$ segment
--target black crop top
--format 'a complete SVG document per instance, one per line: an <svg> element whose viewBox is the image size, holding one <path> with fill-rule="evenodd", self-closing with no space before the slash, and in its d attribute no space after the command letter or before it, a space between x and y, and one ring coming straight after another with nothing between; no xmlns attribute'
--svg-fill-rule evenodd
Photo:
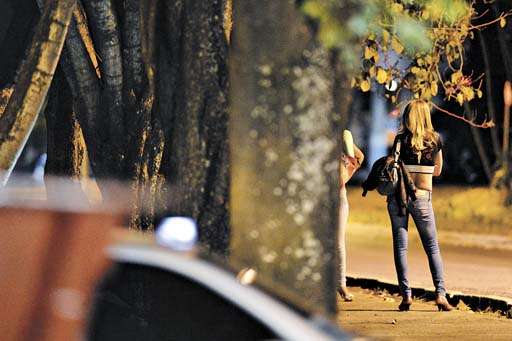
<svg viewBox="0 0 512 341"><path fill-rule="evenodd" d="M431 166L435 166L435 158L437 154L443 147L443 143L440 135L436 133L436 143L432 147L428 147L421 152L421 157L418 163L418 154L414 152L411 143L412 134L408 133L397 134L393 146L393 150L395 150L396 144L399 138L401 141L400 157L399 159L403 161L405 165L412 165Z"/></svg>

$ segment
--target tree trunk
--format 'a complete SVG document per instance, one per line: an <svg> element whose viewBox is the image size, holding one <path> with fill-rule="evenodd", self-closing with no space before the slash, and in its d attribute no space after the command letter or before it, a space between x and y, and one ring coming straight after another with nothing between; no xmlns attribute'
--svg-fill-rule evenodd
<svg viewBox="0 0 512 341"><path fill-rule="evenodd" d="M198 221L200 228L200 238L211 250L224 253L228 250L229 230L229 218L227 209L228 197L228 180L227 91L228 87L227 44L223 23L224 9L222 0L209 1L164 3L165 29L157 29L157 38L160 43L157 53L156 108L158 115L154 118L161 121L164 128L166 143L163 158L162 173L166 178L170 187L168 209L172 212L189 215Z"/></svg>
<svg viewBox="0 0 512 341"><path fill-rule="evenodd" d="M93 169L101 189L103 178L130 179L134 195L130 227L153 230L155 212L163 210L192 217L197 220L200 227L200 237L209 250L226 254L228 247L229 233L227 208L228 196L227 95L227 39L230 28L225 16L230 15L229 1L188 2L152 0L115 2L110 0L85 2L87 23L80 19L79 12L75 14L65 46L61 65L77 103L77 117L83 130ZM92 51L96 51L100 58L96 69Z"/></svg>
<svg viewBox="0 0 512 341"><path fill-rule="evenodd" d="M47 177L57 177L70 180L73 190L85 199L81 190L80 179L87 174L86 148L81 129L74 112L74 100L68 85L61 71L58 68L51 86L45 111L47 136L47 159L45 169L45 177L50 181L45 181L47 198L58 198L60 194L58 188L54 188L55 182Z"/></svg>
<svg viewBox="0 0 512 341"><path fill-rule="evenodd" d="M49 1L38 24L26 58L20 66L11 97L4 112L0 118L0 169L4 172L0 177L0 183L5 184L28 138L44 102L60 56L73 10L76 2L72 0Z"/></svg>
<svg viewBox="0 0 512 341"><path fill-rule="evenodd" d="M200 226L200 238L208 250L227 254L229 241L228 188L229 184L227 114L228 69L227 64L228 40L231 30L231 0L216 0L207 2L148 0L96 0L80 3L71 18L72 8L68 8L65 28L69 27L60 62L63 77L51 95L48 116L49 163L48 172L74 177L78 176L78 162L84 150L77 142L76 137L81 127L92 169L103 196L108 194L107 179L130 180L133 193L131 227L146 230L154 229L155 215L167 212L194 217ZM18 89L22 83L17 82L14 94L2 119L13 116L10 112L21 106L20 97L24 98ZM37 0L45 18L56 9ZM42 104L45 94L25 96ZM40 30L47 32L52 24L43 18ZM66 81L75 103L62 97L67 88ZM31 70L25 66L20 75L30 80ZM60 43L61 49L65 35L63 30L56 29ZM4 137L3 148L13 143ZM58 141L66 141L65 146L58 145ZM63 3L51 1L52 6Z"/></svg>
<svg viewBox="0 0 512 341"><path fill-rule="evenodd" d="M119 25L112 0L88 0L84 2L96 52L99 54L99 66L101 78L101 85L100 106L101 116L97 118L102 120L101 125L107 132L102 139L102 150L104 151L102 159L104 175L123 179L126 175L125 170L126 148L125 122L123 110L123 80L121 46Z"/></svg>
<svg viewBox="0 0 512 341"><path fill-rule="evenodd" d="M315 43L311 33L293 2L267 0L258 2L234 1L235 27L232 43L231 78L231 113L230 128L232 171L231 211L233 226L233 257L247 266L256 268L260 277L285 286L300 297L307 297L315 308L332 315L336 308L336 264L334 263L338 212L338 193L339 123L336 119L333 94L334 78L329 54Z"/></svg>
<svg viewBox="0 0 512 341"><path fill-rule="evenodd" d="M479 30L477 33L482 51L483 58L485 70L485 78L487 110L489 115L489 119L496 122L496 112L494 104L494 99L492 93L492 76L491 69L487 47L483 33ZM490 130L492 145L495 158L498 162L501 156L501 148L499 144L498 130L498 126L490 127ZM506 57L503 54L502 58ZM474 131L473 126L471 131ZM487 174L485 175L489 178ZM475 133L472 134L475 136Z"/></svg>

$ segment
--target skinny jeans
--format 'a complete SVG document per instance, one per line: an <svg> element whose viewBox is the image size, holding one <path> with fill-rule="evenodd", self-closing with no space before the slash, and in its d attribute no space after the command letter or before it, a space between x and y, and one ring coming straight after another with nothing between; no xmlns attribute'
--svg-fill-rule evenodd
<svg viewBox="0 0 512 341"><path fill-rule="evenodd" d="M427 192L426 194L419 196L416 201L408 200L406 212L405 216L399 216L399 209L395 196L388 196L388 211L391 221L392 227L394 258L398 281L400 290L403 297L411 297L411 290L408 279L408 266L407 262L408 244L408 220L410 214L414 221L420 236L423 247L427 256L434 286L438 295L445 296L446 292L443 271L443 264L438 241L435 219L432 203L432 192Z"/></svg>

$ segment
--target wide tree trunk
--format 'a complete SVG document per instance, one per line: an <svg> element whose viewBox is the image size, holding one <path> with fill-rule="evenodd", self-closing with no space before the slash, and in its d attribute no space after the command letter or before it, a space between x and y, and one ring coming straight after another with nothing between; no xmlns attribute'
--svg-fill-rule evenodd
<svg viewBox="0 0 512 341"><path fill-rule="evenodd" d="M12 96L2 118L0 136L4 169L11 168L43 103L61 51L60 66L64 76L54 88L59 89L67 82L73 98L64 98L61 90L52 91L48 113L49 163L47 172L79 178L77 163L86 149L95 178L104 197L109 195L107 183L112 179L130 182L133 193L130 227L145 230L154 229L155 214L165 211L193 217L200 225L200 237L209 250L226 253L229 245L228 186L227 90L228 86L227 48L231 27L231 0L199 1L127 0L122 1L108 0L78 1L79 7L67 6L72 2L36 0L42 11L40 26L27 60L23 65ZM81 129L87 148L82 148L76 139ZM65 145L57 146L57 141L67 141Z"/></svg>
<svg viewBox="0 0 512 341"><path fill-rule="evenodd" d="M299 297L307 297L314 307L332 315L336 307L336 254L338 198L339 118L334 113L338 108L333 90L340 87L339 80L335 81L330 54L316 43L312 33L293 2L271 0L251 2L234 1L235 27L232 43L231 76L231 99L232 103L230 124L232 181L231 208L233 227L233 258L247 266L256 268L261 279L275 281L291 290ZM292 300L294 295L285 298Z"/></svg>
<svg viewBox="0 0 512 341"><path fill-rule="evenodd" d="M223 24L224 8L222 0L203 2L165 2L165 30L158 30L157 40L159 44L157 72L156 122L161 122L166 140L162 170L170 187L168 210L194 217L201 227L200 238L214 250L227 250L229 237L229 219L227 210L229 177L228 171L227 100L228 79L227 56L227 42Z"/></svg>
<svg viewBox="0 0 512 341"><path fill-rule="evenodd" d="M87 1L75 11L61 61L61 66L76 102L76 116L82 129L93 171L103 195L109 195L103 180L114 179L130 181L133 194L130 227L152 231L156 214L161 211L194 217L200 226L200 238L208 250L226 254L229 245L228 184L227 90L228 86L227 45L230 29L230 1L217 0L208 2L147 0L141 1L135 0L115 1Z"/></svg>

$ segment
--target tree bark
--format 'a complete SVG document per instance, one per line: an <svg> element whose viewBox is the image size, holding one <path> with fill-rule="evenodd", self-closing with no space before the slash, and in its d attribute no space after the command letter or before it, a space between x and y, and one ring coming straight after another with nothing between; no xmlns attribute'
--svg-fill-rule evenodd
<svg viewBox="0 0 512 341"><path fill-rule="evenodd" d="M251 2L234 1L235 29L233 33L231 63L231 109L230 128L232 189L231 194L231 209L233 229L233 258L247 266L255 268L261 278L277 282L299 297L307 297L314 307L330 315L336 311L336 265L334 261L337 229L338 196L339 122L334 114L334 76L329 54L315 42L312 32L302 18L294 2L270 0Z"/></svg>
<svg viewBox="0 0 512 341"><path fill-rule="evenodd" d="M60 197L59 188L54 187L55 182L50 178L59 177L70 182L70 188L85 200L85 196L81 189L80 180L83 176L87 176L87 158L86 156L87 152L81 129L74 112L74 100L68 85L61 71L57 69L48 97L48 102L45 109L47 138L47 159L45 169L45 177L50 181L45 181L47 197L56 199Z"/></svg>
<svg viewBox="0 0 512 341"><path fill-rule="evenodd" d="M190 216L197 220L200 227L200 238L210 250L224 253L228 250L229 230L229 218L227 209L228 197L228 182L227 92L228 84L227 71L227 43L223 23L224 10L222 0L204 2L165 2L165 30L157 29L160 46L157 69L157 92L156 105L164 130L166 141L162 170L170 187L168 210Z"/></svg>
<svg viewBox="0 0 512 341"><path fill-rule="evenodd" d="M0 120L0 169L4 172L0 177L0 181L3 185L8 178L26 142L44 102L60 56L74 7L76 2L72 0L56 0L48 3L38 24L26 59L20 66L14 87L14 91Z"/></svg>
<svg viewBox="0 0 512 341"><path fill-rule="evenodd" d="M227 48L230 26L225 16L230 14L229 0L198 2L147 0L103 1L96 0L84 2L87 20L79 9L75 11L60 64L76 101L76 116L82 128L94 174L101 190L104 178L130 179L134 195L130 227L152 230L156 214L163 211L190 216L197 220L200 227L200 237L208 250L226 254L229 246L228 180L227 91L228 85Z"/></svg>
<svg viewBox="0 0 512 341"><path fill-rule="evenodd" d="M488 155L487 154L486 149L481 137L479 129L475 127L470 126L471 133L473 138L473 142L474 142L478 152L480 159L487 181L491 182L493 174L490 164ZM471 113L471 107L469 103L465 103L464 106L466 113Z"/></svg>
<svg viewBox="0 0 512 341"><path fill-rule="evenodd" d="M110 155L108 165L105 169L106 173L112 177L121 178L127 178L125 172L126 147L125 132L125 124L122 101L123 87L122 56L121 52L120 35L117 17L115 13L112 0L89 0L84 3L92 33L95 49L98 53L100 57L99 69L100 68L102 90L100 98L100 107L101 113L100 118L107 121L103 123L108 129L108 134L105 139L103 149L106 149ZM107 163L106 158L102 162Z"/></svg>
<svg viewBox="0 0 512 341"><path fill-rule="evenodd" d="M479 30L477 33L482 51L483 60L484 60L485 73L486 99L488 112L490 120L496 121L496 112L494 104L494 99L492 96L492 76L487 47L483 33ZM496 160L499 160L501 153L501 148L499 144L498 131L497 125L490 128L491 139L494 155ZM502 58L506 57L503 54Z"/></svg>

